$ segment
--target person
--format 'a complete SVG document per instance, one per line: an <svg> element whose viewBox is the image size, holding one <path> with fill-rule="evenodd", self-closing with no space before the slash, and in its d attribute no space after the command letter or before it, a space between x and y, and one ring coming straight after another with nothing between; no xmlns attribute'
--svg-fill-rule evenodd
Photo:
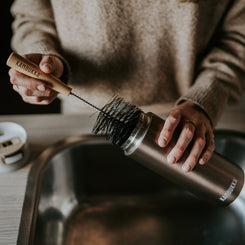
<svg viewBox="0 0 245 245"><path fill-rule="evenodd" d="M46 73L51 73L70 85L79 95L96 105L104 105L113 94L117 94L129 102L143 107L149 105L153 108L168 108L169 112L164 125L160 133L158 143L162 147L166 147L172 138L176 128L180 128L180 133L177 141L167 158L170 164L176 163L182 157L188 146L192 147L182 167L185 172L189 172L198 164L205 164L210 158L214 149L214 141L213 130L219 118L227 103L238 102L242 95L242 82L245 76L245 8L244 0L177 0L169 1L155 0L151 1L145 0L112 0L108 1L98 0L15 0L11 9L14 16L12 46L14 50L37 63L42 71ZM49 104L57 97L57 93L53 91L42 81L30 78L12 69L9 72L13 89L18 92L27 103L38 104ZM63 97L63 113L79 113L83 111L83 103Z"/></svg>

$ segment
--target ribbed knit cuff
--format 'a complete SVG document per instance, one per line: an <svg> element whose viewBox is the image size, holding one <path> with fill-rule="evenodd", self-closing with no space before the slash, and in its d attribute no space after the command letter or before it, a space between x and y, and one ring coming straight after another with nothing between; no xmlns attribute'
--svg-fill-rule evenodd
<svg viewBox="0 0 245 245"><path fill-rule="evenodd" d="M206 70L200 73L192 87L187 91L187 93L180 97L176 103L178 104L186 100L191 101L202 109L206 114L209 118L213 127L216 125L226 105L228 100L228 96L227 89L224 84L222 80L215 77L215 72Z"/></svg>

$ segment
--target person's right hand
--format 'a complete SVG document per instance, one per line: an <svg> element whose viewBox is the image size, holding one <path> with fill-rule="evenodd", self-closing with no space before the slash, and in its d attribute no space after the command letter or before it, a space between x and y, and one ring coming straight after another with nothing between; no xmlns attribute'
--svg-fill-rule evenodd
<svg viewBox="0 0 245 245"><path fill-rule="evenodd" d="M43 105L50 104L57 96L57 92L47 87L47 85L42 81L25 75L13 69L9 69L10 81L13 85L13 89L20 94L23 100L28 103L32 104L36 104ZM39 67L43 72L48 74L52 74L58 78L62 76L64 67L62 61L58 57L39 54L27 54L29 55L24 55L24 57L35 63L39 65Z"/></svg>

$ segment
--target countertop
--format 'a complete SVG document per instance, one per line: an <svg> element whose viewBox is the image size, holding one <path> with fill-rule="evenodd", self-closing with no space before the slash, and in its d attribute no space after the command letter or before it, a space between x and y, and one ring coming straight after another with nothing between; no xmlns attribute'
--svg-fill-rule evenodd
<svg viewBox="0 0 245 245"><path fill-rule="evenodd" d="M31 159L33 159L50 145L69 136L75 135L90 134L96 115L92 116L84 114L82 115L70 115L50 114L48 115L24 115L4 116L0 116L0 121L8 121L15 122L21 125L26 129L31 152ZM27 178L31 163L29 163L24 167L14 172L8 173L0 173L0 245L12 245L16 244L17 237L25 191ZM245 132L245 104L244 101L238 106L230 107L225 111L216 128L221 129L228 129Z"/></svg>

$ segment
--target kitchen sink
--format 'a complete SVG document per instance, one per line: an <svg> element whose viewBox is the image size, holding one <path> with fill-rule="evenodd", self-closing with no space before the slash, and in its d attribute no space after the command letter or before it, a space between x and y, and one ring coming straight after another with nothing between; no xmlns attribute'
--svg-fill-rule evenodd
<svg viewBox="0 0 245 245"><path fill-rule="evenodd" d="M70 137L46 149L33 163L29 174L19 231L17 244L22 245L32 244L37 245L165 245L240 245L245 244L245 198L242 193L232 204L226 207L217 207L203 202L187 191L171 183L145 167L124 155L120 149L107 143L103 137L91 135ZM216 151L245 169L245 135L240 133L228 131L215 131L215 137Z"/></svg>

